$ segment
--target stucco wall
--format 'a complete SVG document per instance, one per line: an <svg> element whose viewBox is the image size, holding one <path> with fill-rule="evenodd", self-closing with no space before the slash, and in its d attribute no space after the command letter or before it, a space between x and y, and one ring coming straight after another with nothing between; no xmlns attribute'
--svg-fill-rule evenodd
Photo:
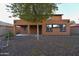
<svg viewBox="0 0 79 59"><path fill-rule="evenodd" d="M77 27L71 27L71 35L79 35L79 26Z"/></svg>
<svg viewBox="0 0 79 59"><path fill-rule="evenodd" d="M9 32L13 32L13 27L11 26L12 27L8 26L4 26L0 25L0 35L6 34L4 33L11 31Z"/></svg>
<svg viewBox="0 0 79 59"><path fill-rule="evenodd" d="M52 20L46 21L45 17L43 20L42 18L42 22L43 23L39 23L40 26L42 24L42 30L41 30L43 35L70 35L70 24L69 19L65 19L65 21L62 20L62 15L61 14L59 15L55 15L51 16ZM58 29L52 29L55 31L51 32L46 32L46 24L65 24L66 26L66 32L60 32L60 31L59 27ZM22 20L15 20L14 22L15 26L20 25L29 25L27 24L32 25L36 25L36 23L32 23L32 22L25 21L21 19ZM30 28L31 32L30 35L32 33L32 29L34 28ZM35 31L36 33L36 30L33 30L33 33ZM14 30L15 32L15 29Z"/></svg>
<svg viewBox="0 0 79 59"><path fill-rule="evenodd" d="M43 20L42 23L42 34L45 35L70 35L70 23L66 22L64 22L61 18L63 17L59 16L61 17L57 16L59 17L55 16L54 18L54 15L52 20L47 20L49 21ZM60 32L60 29L58 28L51 29L54 31L52 32L46 32L46 24L65 24L66 26L66 32Z"/></svg>

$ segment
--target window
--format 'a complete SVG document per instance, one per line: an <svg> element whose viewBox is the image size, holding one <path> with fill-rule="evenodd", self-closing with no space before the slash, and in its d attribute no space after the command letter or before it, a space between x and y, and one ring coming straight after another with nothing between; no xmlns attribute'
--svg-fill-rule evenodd
<svg viewBox="0 0 79 59"><path fill-rule="evenodd" d="M53 24L53 28L59 28L59 24Z"/></svg>
<svg viewBox="0 0 79 59"><path fill-rule="evenodd" d="M27 30L27 26L21 26L22 30L26 31Z"/></svg>
<svg viewBox="0 0 79 59"><path fill-rule="evenodd" d="M53 32L53 28L59 28L60 30L60 32L66 32L66 25L64 24L47 24L46 27L46 32Z"/></svg>
<svg viewBox="0 0 79 59"><path fill-rule="evenodd" d="M60 24L60 32L66 32L66 25L64 24Z"/></svg>
<svg viewBox="0 0 79 59"><path fill-rule="evenodd" d="M22 26L15 26L19 28Z"/></svg>
<svg viewBox="0 0 79 59"><path fill-rule="evenodd" d="M51 24L47 24L46 27L46 32L52 32L52 25Z"/></svg>

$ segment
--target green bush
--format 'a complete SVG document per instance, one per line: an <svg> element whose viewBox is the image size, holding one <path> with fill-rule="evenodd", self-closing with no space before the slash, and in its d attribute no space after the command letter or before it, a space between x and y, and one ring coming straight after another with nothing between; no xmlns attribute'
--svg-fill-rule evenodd
<svg viewBox="0 0 79 59"><path fill-rule="evenodd" d="M41 50L38 48L32 48L32 56L39 56L41 54Z"/></svg>
<svg viewBox="0 0 79 59"><path fill-rule="evenodd" d="M4 35L6 39L10 38L14 36L12 32L8 32L4 34Z"/></svg>
<svg viewBox="0 0 79 59"><path fill-rule="evenodd" d="M73 46L73 44L64 44L64 48L72 48Z"/></svg>

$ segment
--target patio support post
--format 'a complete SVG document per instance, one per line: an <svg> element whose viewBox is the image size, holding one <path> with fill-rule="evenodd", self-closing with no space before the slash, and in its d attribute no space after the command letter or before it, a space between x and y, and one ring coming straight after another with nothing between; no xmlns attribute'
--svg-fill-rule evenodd
<svg viewBox="0 0 79 59"><path fill-rule="evenodd" d="M28 23L28 34L30 34L30 25Z"/></svg>
<svg viewBox="0 0 79 59"><path fill-rule="evenodd" d="M16 25L14 25L14 36L16 36Z"/></svg>

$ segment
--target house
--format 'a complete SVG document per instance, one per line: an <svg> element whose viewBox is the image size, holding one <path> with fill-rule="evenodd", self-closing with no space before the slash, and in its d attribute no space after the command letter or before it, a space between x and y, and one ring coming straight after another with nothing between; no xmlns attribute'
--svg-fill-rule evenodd
<svg viewBox="0 0 79 59"><path fill-rule="evenodd" d="M74 25L70 25L71 35L79 35L79 24L72 24Z"/></svg>
<svg viewBox="0 0 79 59"><path fill-rule="evenodd" d="M70 35L70 23L69 19L62 19L62 15L64 14L56 14L52 15L50 19L46 20L44 17L42 20L43 21L39 23L39 34L44 35ZM22 19L20 20L14 20L14 33L17 34L36 34L37 32L37 26L36 22L32 22L26 21Z"/></svg>
<svg viewBox="0 0 79 59"><path fill-rule="evenodd" d="M10 31L11 33L13 30L13 25L5 22L0 21L0 36L4 34L5 34L5 33Z"/></svg>

